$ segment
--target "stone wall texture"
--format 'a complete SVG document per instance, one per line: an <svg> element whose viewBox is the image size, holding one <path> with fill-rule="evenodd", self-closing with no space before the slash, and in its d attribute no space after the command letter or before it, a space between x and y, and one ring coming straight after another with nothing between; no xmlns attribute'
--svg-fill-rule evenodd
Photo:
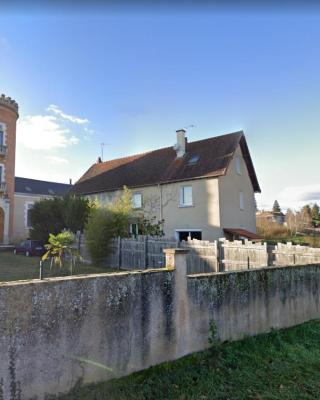
<svg viewBox="0 0 320 400"><path fill-rule="evenodd" d="M107 274L7 283L0 285L0 398L13 400L28 399L44 399L47 394L55 394L68 391L81 379L83 383L96 382L127 374L167 360L175 359L208 346L209 322L215 320L221 340L232 340L277 328L286 327L319 317L320 265L279 267L213 274L186 275L186 254L180 254L174 270L161 269L113 274Z"/></svg>

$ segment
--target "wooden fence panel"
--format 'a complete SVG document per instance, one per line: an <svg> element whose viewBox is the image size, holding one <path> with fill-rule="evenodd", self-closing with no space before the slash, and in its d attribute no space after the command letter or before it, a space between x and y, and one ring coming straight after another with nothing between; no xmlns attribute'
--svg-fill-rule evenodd
<svg viewBox="0 0 320 400"><path fill-rule="evenodd" d="M187 256L187 270L188 274L207 273L214 272L218 271L218 262L217 254L218 256L217 246L217 242L203 241L194 239L189 241L182 241L179 247L186 248L190 251Z"/></svg>
<svg viewBox="0 0 320 400"><path fill-rule="evenodd" d="M241 241L235 241L231 242L224 239L220 241L220 257L221 261L220 266L220 270L227 271L247 269L254 268L264 267L268 265L268 258L267 245L259 243L253 243L249 241L245 241L245 244Z"/></svg>
<svg viewBox="0 0 320 400"><path fill-rule="evenodd" d="M174 240L159 238L148 238L146 243L147 247L147 268L161 268L165 267L165 255L163 250L167 248L174 248L179 247L179 242Z"/></svg>
<svg viewBox="0 0 320 400"><path fill-rule="evenodd" d="M187 257L187 270L188 274L206 273L224 271L238 270L252 268L262 268L267 266L298 265L313 264L320 263L320 249L305 246L293 245L291 243L281 244L274 246L267 246L267 244L237 241L231 242L225 239L221 239L213 242L197 240L184 241L180 242L173 239L140 236L136 238L117 238L112 240L110 246L110 251L105 263L108 267L130 270L152 268L161 268L165 266L165 257L163 250L167 248L183 247L189 250ZM80 250L85 261L90 262L84 239L82 238L80 245Z"/></svg>
<svg viewBox="0 0 320 400"><path fill-rule="evenodd" d="M311 247L298 245L294 245L290 242L286 243L278 243L272 252L273 254L273 265L277 266L290 265L300 265L315 264L320 263L320 249Z"/></svg>

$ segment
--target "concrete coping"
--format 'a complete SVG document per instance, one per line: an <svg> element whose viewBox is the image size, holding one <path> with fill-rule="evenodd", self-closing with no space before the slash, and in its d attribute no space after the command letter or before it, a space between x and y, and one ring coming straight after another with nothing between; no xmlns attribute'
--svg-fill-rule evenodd
<svg viewBox="0 0 320 400"><path fill-rule="evenodd" d="M166 254L185 254L189 252L189 249L177 248L170 248L166 249L163 249L163 252Z"/></svg>

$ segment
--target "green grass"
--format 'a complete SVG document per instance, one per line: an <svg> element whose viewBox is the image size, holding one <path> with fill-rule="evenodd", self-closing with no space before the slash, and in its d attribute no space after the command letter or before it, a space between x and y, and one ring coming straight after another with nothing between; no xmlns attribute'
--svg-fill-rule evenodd
<svg viewBox="0 0 320 400"><path fill-rule="evenodd" d="M31 279L39 279L39 265L40 257L27 257L23 255L15 255L11 252L0 252L0 282ZM78 263L73 270L73 275L84 274L90 274L106 272L112 272L116 271L105 267L101 267L94 265L90 265ZM58 276L67 276L71 274L69 265L61 269L57 266L53 267L51 272L49 262L45 262L43 267L44 271L44 278Z"/></svg>
<svg viewBox="0 0 320 400"><path fill-rule="evenodd" d="M176 361L163 364L123 378L98 384L75 388L72 392L67 395L56 397L60 400L123 400L159 399L236 400L245 400L256 399L271 400L320 399L320 321L317 320L291 328L249 338L235 342L222 344L216 351L215 356L209 351L193 354Z"/></svg>

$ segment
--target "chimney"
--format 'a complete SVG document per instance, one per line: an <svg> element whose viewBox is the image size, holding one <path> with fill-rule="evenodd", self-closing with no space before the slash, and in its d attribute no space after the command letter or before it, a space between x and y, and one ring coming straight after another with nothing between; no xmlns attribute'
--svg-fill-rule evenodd
<svg viewBox="0 0 320 400"><path fill-rule="evenodd" d="M69 178L69 184L72 185L72 180L73 179Z"/></svg>
<svg viewBox="0 0 320 400"><path fill-rule="evenodd" d="M177 142L173 149L175 149L177 154L177 158L182 158L184 155L186 151L186 139L185 135L186 131L183 129L181 129L176 131L177 137Z"/></svg>
<svg viewBox="0 0 320 400"><path fill-rule="evenodd" d="M97 162L95 163L99 164L102 163L102 160L100 156L97 158Z"/></svg>

